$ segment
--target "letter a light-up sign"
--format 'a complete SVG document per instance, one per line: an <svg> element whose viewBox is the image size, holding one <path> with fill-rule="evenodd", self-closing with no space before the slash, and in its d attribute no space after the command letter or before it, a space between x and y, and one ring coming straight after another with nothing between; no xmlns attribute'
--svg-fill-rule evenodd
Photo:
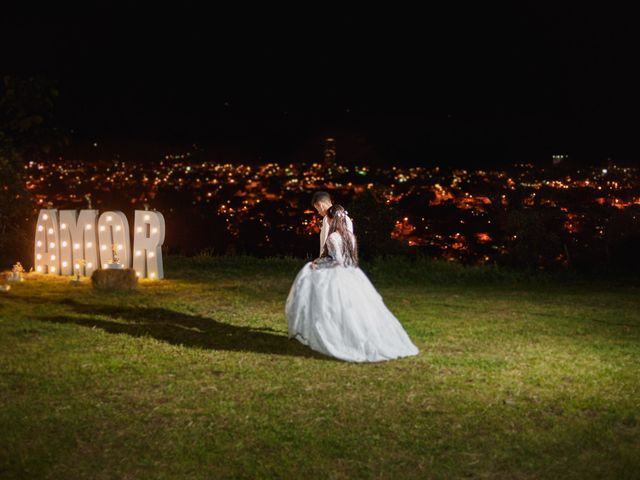
<svg viewBox="0 0 640 480"><path fill-rule="evenodd" d="M133 260L133 267L140 278L163 279L162 245L165 235L165 222L161 213L153 211L135 211L134 248L132 253L128 220L122 212L111 211L102 213L98 221L98 210L92 210L64 210L59 212L54 209L42 209L39 214L35 233L34 256L35 271L42 273L72 275L76 272L89 276L97 269L106 267L112 260L113 250L115 246L119 262L126 268L130 268Z"/></svg>
<svg viewBox="0 0 640 480"><path fill-rule="evenodd" d="M50 273L59 274L59 236L57 216L57 210L53 209L44 209L40 211L37 223L35 238L34 256L35 270L41 273Z"/></svg>

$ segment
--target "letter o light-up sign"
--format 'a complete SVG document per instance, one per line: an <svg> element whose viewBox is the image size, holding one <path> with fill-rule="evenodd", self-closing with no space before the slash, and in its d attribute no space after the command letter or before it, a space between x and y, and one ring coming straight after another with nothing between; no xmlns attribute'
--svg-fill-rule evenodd
<svg viewBox="0 0 640 480"><path fill-rule="evenodd" d="M107 267L112 258L112 249L115 245L119 261L125 268L131 268L132 261L137 274L140 278L160 279L164 278L161 247L165 236L165 222L161 213L154 211L135 211L133 256L131 246L128 220L122 212L111 211L105 212L98 218L98 210L92 210L64 210L59 212L54 209L42 209L39 214L35 233L34 258L36 272L66 275L72 275L77 271L82 275L90 276L94 270Z"/></svg>
<svg viewBox="0 0 640 480"><path fill-rule="evenodd" d="M107 268L107 264L112 260L112 248L115 246L120 263L128 267L131 267L129 225L126 217L122 212L115 212L112 211L103 213L99 218L98 223L98 235L100 247L100 260L103 268Z"/></svg>

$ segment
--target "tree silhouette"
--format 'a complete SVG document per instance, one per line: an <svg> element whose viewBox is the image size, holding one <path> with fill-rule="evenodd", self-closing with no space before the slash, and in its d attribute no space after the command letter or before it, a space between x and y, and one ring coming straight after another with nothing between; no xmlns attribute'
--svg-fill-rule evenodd
<svg viewBox="0 0 640 480"><path fill-rule="evenodd" d="M34 77L24 78L4 76L0 85L0 176L2 183L0 190L0 265L5 265L18 259L26 265L31 262L31 237L34 220L33 204L23 178L24 164L28 161L41 161L49 155L53 149L63 144L67 140L52 124L55 98L59 95L57 90L48 80Z"/></svg>

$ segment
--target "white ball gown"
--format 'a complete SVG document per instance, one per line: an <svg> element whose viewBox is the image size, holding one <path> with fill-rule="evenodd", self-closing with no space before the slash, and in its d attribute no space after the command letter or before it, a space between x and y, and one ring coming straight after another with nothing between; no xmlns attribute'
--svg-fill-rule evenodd
<svg viewBox="0 0 640 480"><path fill-rule="evenodd" d="M288 336L323 354L351 362L376 362L417 355L419 350L413 343L398 320L385 305L382 298L363 271L356 266L345 266L342 253L342 238L338 232L334 232L327 239L328 257L320 259L316 269L312 268L312 262L307 263L296 276L286 301L285 312L288 323Z"/></svg>

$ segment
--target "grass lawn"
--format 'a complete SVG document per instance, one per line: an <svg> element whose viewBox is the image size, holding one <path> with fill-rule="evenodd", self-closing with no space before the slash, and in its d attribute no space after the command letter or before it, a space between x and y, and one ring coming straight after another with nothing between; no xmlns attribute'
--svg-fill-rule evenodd
<svg viewBox="0 0 640 480"><path fill-rule="evenodd" d="M419 356L375 364L352 364L324 357L288 338L283 306L292 280L303 261L282 259L168 257L165 263L166 281L144 282L135 294L94 293L88 283L72 287L67 279L32 276L0 297L0 479L49 479L388 478L516 478L531 479L640 478L640 283L584 280L565 275L520 275L486 267L468 268L440 263L388 260L363 266L420 351Z"/></svg>

